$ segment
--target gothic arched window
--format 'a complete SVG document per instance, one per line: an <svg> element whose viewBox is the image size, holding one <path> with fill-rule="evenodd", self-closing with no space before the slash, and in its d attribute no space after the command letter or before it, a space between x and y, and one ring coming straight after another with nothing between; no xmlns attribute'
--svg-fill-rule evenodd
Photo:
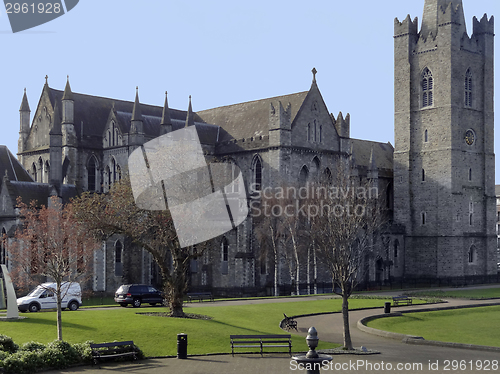
<svg viewBox="0 0 500 374"><path fill-rule="evenodd" d="M221 273L224 274L228 274L228 255L229 245L227 240L225 237L222 239L221 246Z"/></svg>
<svg viewBox="0 0 500 374"><path fill-rule="evenodd" d="M112 158L111 162L111 166L110 170L111 174L111 181L112 183L116 181L116 162L114 158Z"/></svg>
<svg viewBox="0 0 500 374"><path fill-rule="evenodd" d="M333 180L332 174L329 168L328 167L323 171L323 175L322 178L324 183L331 184Z"/></svg>
<svg viewBox="0 0 500 374"><path fill-rule="evenodd" d="M474 245L472 245L469 250L468 255L468 263L474 263L476 258L476 250Z"/></svg>
<svg viewBox="0 0 500 374"><path fill-rule="evenodd" d="M422 107L428 107L433 105L433 90L434 84L432 75L431 71L427 68L425 68L422 74Z"/></svg>
<svg viewBox="0 0 500 374"><path fill-rule="evenodd" d="M32 176L35 182L38 182L37 175L37 168L34 162L32 165L31 172L32 170Z"/></svg>
<svg viewBox="0 0 500 374"><path fill-rule="evenodd" d="M115 276L122 276L123 274L122 258L122 254L123 246L120 240L115 241Z"/></svg>
<svg viewBox="0 0 500 374"><path fill-rule="evenodd" d="M469 69L468 69L465 76L465 106L468 107L472 107L472 74Z"/></svg>
<svg viewBox="0 0 500 374"><path fill-rule="evenodd" d="M44 183L49 183L50 179L50 165L48 160L47 160L44 165L44 169L45 177Z"/></svg>
<svg viewBox="0 0 500 374"><path fill-rule="evenodd" d="M44 176L43 161L41 157L40 157L38 161L38 170L39 176L38 180L42 183L44 182Z"/></svg>
<svg viewBox="0 0 500 374"><path fill-rule="evenodd" d="M254 182L253 186L253 190L256 191L260 191L262 188L262 163L260 157L256 156L254 160L253 175L253 182Z"/></svg>
<svg viewBox="0 0 500 374"><path fill-rule="evenodd" d="M87 176L87 186L89 191L96 191L97 183L97 164L96 160L94 156L91 156L91 157L88 162L87 171L88 171Z"/></svg>
<svg viewBox="0 0 500 374"><path fill-rule="evenodd" d="M304 165L301 169L299 175L299 182L300 186L305 186L306 183L308 178L309 172L308 168Z"/></svg>

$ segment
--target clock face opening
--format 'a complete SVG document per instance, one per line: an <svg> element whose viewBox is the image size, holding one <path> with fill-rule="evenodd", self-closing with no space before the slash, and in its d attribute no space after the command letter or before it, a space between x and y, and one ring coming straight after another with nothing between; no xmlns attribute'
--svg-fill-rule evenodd
<svg viewBox="0 0 500 374"><path fill-rule="evenodd" d="M474 143L475 139L475 135L473 131L474 130L468 129L470 130L467 130L464 137L466 144L470 146L471 145Z"/></svg>

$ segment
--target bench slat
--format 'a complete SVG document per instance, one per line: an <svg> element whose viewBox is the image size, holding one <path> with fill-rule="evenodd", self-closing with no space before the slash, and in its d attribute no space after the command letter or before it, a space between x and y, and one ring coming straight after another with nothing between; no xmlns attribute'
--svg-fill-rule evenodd
<svg viewBox="0 0 500 374"><path fill-rule="evenodd" d="M261 356L263 353L263 348L266 347L288 347L290 356L292 344L291 339L291 335L276 334L272 335L230 335L231 343L232 354L234 357L234 348L260 348Z"/></svg>
<svg viewBox="0 0 500 374"><path fill-rule="evenodd" d="M98 359L105 359L109 358L120 357L133 356L134 361L136 358L137 352L133 351L121 352L119 351L121 347L130 346L134 345L133 341L125 341L121 342L118 342L90 344L92 351L92 355L93 363L97 364ZM103 350L99 348L108 348Z"/></svg>

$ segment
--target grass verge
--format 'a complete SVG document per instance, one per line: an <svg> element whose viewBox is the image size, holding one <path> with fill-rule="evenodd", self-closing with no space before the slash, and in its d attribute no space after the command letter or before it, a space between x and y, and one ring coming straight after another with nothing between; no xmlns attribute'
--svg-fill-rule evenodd
<svg viewBox="0 0 500 374"><path fill-rule="evenodd" d="M500 338L497 329L491 327L500 325L500 306L483 307L429 312L409 313L399 317L392 317L377 319L368 322L367 326L381 330L411 335L421 336L428 340L433 340L458 343L482 345L500 347Z"/></svg>
<svg viewBox="0 0 500 374"><path fill-rule="evenodd" d="M410 296L421 297L451 298L461 298L474 300L481 299L500 298L500 287L496 288L472 289L464 289L448 291L434 290L430 290L414 292L409 293Z"/></svg>

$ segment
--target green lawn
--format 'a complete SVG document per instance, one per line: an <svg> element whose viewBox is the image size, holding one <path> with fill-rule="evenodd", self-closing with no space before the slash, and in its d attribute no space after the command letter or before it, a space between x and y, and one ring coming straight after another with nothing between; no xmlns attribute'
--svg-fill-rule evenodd
<svg viewBox="0 0 500 374"><path fill-rule="evenodd" d="M96 310L91 308L79 310L75 312L63 311L63 340L73 343L91 340L98 342L133 340L144 352L146 356L176 355L176 334L181 333L188 333L188 354L230 353L229 334L268 334L285 333L278 327L284 312L289 316L312 313L324 313L341 310L341 299L335 299L294 302L257 304L237 306L207 307L185 308L187 312L211 316L212 320L186 319L177 319L137 314L142 312L160 312L166 309L158 307L125 308ZM0 330L2 334L9 336L19 345L29 341L36 341L46 343L56 339L56 312L25 313L26 319L13 322L0 321ZM351 308L383 307L385 299L353 299L350 303ZM293 334L293 351L306 351L307 347L304 338ZM336 345L320 342L319 348L330 348Z"/></svg>
<svg viewBox="0 0 500 374"><path fill-rule="evenodd" d="M477 299L496 298L500 298L500 287L495 288L475 289L463 289L450 291L430 290L415 292L411 293L412 296L419 296L445 298L454 298Z"/></svg>
<svg viewBox="0 0 500 374"><path fill-rule="evenodd" d="M500 347L500 336L498 333L498 326L500 326L500 306L492 306L490 307L472 308L431 312L413 313L409 313L401 317L395 317L383 318L370 321L367 325L377 329L411 335L423 336L427 340L432 340L470 344L493 346Z"/></svg>

